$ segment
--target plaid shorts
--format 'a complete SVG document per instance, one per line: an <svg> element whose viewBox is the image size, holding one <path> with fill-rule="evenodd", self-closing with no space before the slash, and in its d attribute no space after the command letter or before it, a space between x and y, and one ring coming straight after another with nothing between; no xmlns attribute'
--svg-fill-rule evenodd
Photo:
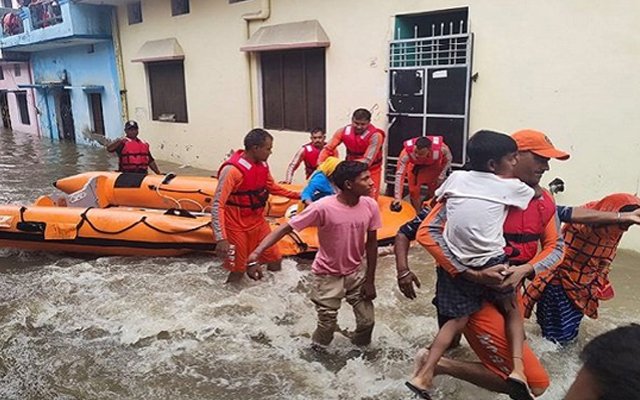
<svg viewBox="0 0 640 400"><path fill-rule="evenodd" d="M437 309L438 314L442 317L455 318L471 315L480 309L484 301L494 302L499 299L506 297L510 297L514 295L514 291L500 292L477 283L469 281L460 276L454 277L441 268L437 268L436 294L432 302ZM509 262L505 255L490 259L481 269Z"/></svg>

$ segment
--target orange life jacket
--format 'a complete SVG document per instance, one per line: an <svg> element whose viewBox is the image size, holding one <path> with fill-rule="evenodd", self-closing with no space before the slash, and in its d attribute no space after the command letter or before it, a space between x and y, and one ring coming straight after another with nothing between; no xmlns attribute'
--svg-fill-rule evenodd
<svg viewBox="0 0 640 400"><path fill-rule="evenodd" d="M551 219L555 217L556 211L555 203L549 192L543 191L542 196L532 199L527 208L523 210L514 207L510 208L503 226L503 230L507 245L505 251L509 259L512 264L522 264L527 262L533 258L537 253L539 240L544 232L545 227Z"/></svg>
<svg viewBox="0 0 640 400"><path fill-rule="evenodd" d="M384 142L385 135L384 131L370 124L369 125L364 133L359 135L355 131L352 124L345 126L342 140L347 150L347 160L358 160L363 158L370 143L371 137L377 133L381 133L383 142ZM370 168L381 164L383 157L382 146L379 151L374 156Z"/></svg>
<svg viewBox="0 0 640 400"><path fill-rule="evenodd" d="M303 161L305 166L305 170L306 178L309 179L310 175L315 171L318 165L318 161L319 155L323 148L318 149L310 143L303 146Z"/></svg>
<svg viewBox="0 0 640 400"><path fill-rule="evenodd" d="M407 153L411 162L415 165L430 165L442 163L445 159L442 152L443 144L444 144L442 136L425 136L431 140L430 157L422 158L417 158L415 154L416 143L419 137L406 140L403 144L404 149Z"/></svg>
<svg viewBox="0 0 640 400"><path fill-rule="evenodd" d="M149 144L138 138L135 139L125 138L124 144L119 155L119 172L142 172L146 173L151 159L149 147Z"/></svg>
<svg viewBox="0 0 640 400"><path fill-rule="evenodd" d="M231 165L239 169L243 175L242 185L229 195L225 206L237 207L241 209L241 215L262 215L264 207L266 206L269 195L266 186L269 174L269 169L266 162L253 163L243 157L245 150L238 150L226 161L222 164L218 173L218 177L225 165Z"/></svg>

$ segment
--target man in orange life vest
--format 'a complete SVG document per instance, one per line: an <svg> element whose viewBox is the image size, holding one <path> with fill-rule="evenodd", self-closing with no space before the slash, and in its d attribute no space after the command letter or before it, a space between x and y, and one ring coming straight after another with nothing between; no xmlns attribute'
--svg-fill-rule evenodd
<svg viewBox="0 0 640 400"><path fill-rule="evenodd" d="M310 142L302 146L294 156L288 166L285 180L280 183L291 184L295 172L300 165L304 162L305 170L305 178L308 180L319 164L318 159L321 151L326 144L326 135L323 129L318 127L311 130L310 138ZM338 153L336 149L331 156L338 157Z"/></svg>
<svg viewBox="0 0 640 400"><path fill-rule="evenodd" d="M129 119L125 124L124 130L126 136L115 140L107 146L107 151L117 153L119 157L119 167L118 171L123 172L147 173L149 168L156 174L160 174L160 171L150 152L148 143L138 138L139 130L137 122Z"/></svg>
<svg viewBox="0 0 640 400"><path fill-rule="evenodd" d="M253 129L244 138L244 150L237 150L220 168L218 174L218 182L212 202L212 224L217 256L224 258L224 267L230 272L226 282L236 282L241 279L247 268L247 258L271 231L270 227L263 214L269 195L273 194L294 199L300 199L300 193L288 190L275 183L266 162L272 152L273 138L268 132L262 129ZM280 270L281 256L276 246L272 246L261 254L259 261L268 264L268 269L273 271Z"/></svg>
<svg viewBox="0 0 640 400"><path fill-rule="evenodd" d="M539 186L541 177L549 168L549 159L567 160L570 155L555 148L546 135L535 130L521 130L511 135L518 145L518 160L513 174L536 191L536 195L525 210L511 209L503 226L504 235L507 242L506 252L512 266L505 269L504 265L478 270L468 268L459 262L452 254L442 239L442 234L446 217L446 210L441 203L437 204L420 225L416 233L417 241L424 246L435 259L437 264L436 296L440 297L440 301L451 301L451 288L455 279L466 279L486 285L501 288L520 288L524 279L554 269L562 260L564 244L559 230L560 226L553 197ZM503 317L493 304L485 302L480 310L472 314L464 331L467 341L480 359L480 363L466 362L443 358L436 369L436 374L446 374L462 379L495 392L507 393L516 399L531 398L520 385L509 385L506 380L512 366L508 360L511 356ZM528 384L533 394L540 396L549 385L549 378L544 368L529 346L525 345L523 357ZM398 268L398 284L405 297L414 298L413 284L419 285L417 278L408 268L405 262ZM446 316L438 315L439 323L446 323ZM519 295L518 307L522 308L522 299Z"/></svg>
<svg viewBox="0 0 640 400"><path fill-rule="evenodd" d="M408 180L411 203L417 212L421 209L421 200L420 195L421 185L428 185L428 190L426 198L431 198L436 190L446 178L447 172L451 165L452 155L448 147L443 141L442 136L423 136L410 139L403 143L403 149L399 156L396 169L394 191L394 200L391 205L392 209L399 209L403 190L405 176L408 176Z"/></svg>
<svg viewBox="0 0 640 400"><path fill-rule="evenodd" d="M347 150L346 160L352 160L364 162L369 166L369 171L374 182L374 187L370 196L376 199L379 195L382 173L383 149L382 149L385 137L385 132L370 123L371 118L371 114L368 110L360 108L354 111L351 124L337 130L329 143L324 148L321 152L318 159L319 164L332 154L340 143L344 144Z"/></svg>

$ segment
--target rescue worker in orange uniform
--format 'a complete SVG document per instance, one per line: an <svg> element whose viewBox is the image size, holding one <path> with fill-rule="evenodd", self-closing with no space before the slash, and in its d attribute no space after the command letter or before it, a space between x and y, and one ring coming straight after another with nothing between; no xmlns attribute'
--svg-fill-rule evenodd
<svg viewBox="0 0 640 400"><path fill-rule="evenodd" d="M119 172L147 173L149 168L157 174L162 174L150 152L150 148L149 144L138 137L139 129L137 122L133 120L129 120L124 125L125 136L115 140L106 147L107 151L117 153L119 157Z"/></svg>
<svg viewBox="0 0 640 400"><path fill-rule="evenodd" d="M225 260L224 267L230 271L226 282L236 282L241 279L247 268L247 258L271 231L263 212L270 194L296 199L300 199L300 193L283 188L276 183L270 173L266 162L272 152L273 138L265 129L253 129L244 137L244 150L238 150L226 161L221 166L218 173L218 182L212 202L212 225L217 255ZM268 264L268 269L274 271L281 270L281 255L276 246L272 246L261 255L260 262Z"/></svg>
<svg viewBox="0 0 640 400"><path fill-rule="evenodd" d="M337 130L330 141L321 152L318 159L318 163L323 162L327 157L331 156L340 143L344 144L347 150L346 160L353 160L366 163L369 167L369 171L374 182L374 187L370 196L376 199L379 195L382 176L383 145L385 138L385 132L371 124L371 114L368 110L360 108L354 111L351 124Z"/></svg>
<svg viewBox="0 0 640 400"><path fill-rule="evenodd" d="M452 161L452 155L450 150L443 140L442 136L423 136L410 139L403 143L403 149L399 156L396 168L394 191L394 199L391 205L392 210L400 209L405 177L408 177L408 181L411 204L417 212L421 209L421 200L420 193L422 184L428 186L426 198L432 198L435 191L445 180Z"/></svg>
<svg viewBox="0 0 640 400"><path fill-rule="evenodd" d="M326 134L323 129L318 127L311 130L310 137L310 142L302 146L296 153L288 166L285 180L280 183L290 184L292 183L295 172L302 163L304 163L305 169L305 179L309 179L318 166L319 164L318 160L320 153L326 144ZM338 157L338 152L336 149L331 156Z"/></svg>

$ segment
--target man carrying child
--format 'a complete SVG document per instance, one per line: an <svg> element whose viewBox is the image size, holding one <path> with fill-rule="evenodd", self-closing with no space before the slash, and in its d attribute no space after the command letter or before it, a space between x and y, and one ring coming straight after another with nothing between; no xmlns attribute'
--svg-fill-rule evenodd
<svg viewBox="0 0 640 400"><path fill-rule="evenodd" d="M490 131L480 131L473 135L467 146L470 171L455 171L435 193L437 200L445 203L448 219L444 232L444 240L457 260L470 268L483 269L509 262L504 250L505 244L502 227L506 218L508 207L514 206L524 210L534 195L534 190L513 176L513 169L517 161L517 146L515 141L507 135ZM436 297L436 305L440 314L446 317L447 321L441 328L432 345L426 361L422 367L407 385L410 389L428 399L435 368L440 358L452 342L455 336L462 332L468 321L469 316L480 309L484 300L493 301L505 318L507 334L513 361L513 369L508 378L509 382L528 392L522 359L524 335L523 321L516 305L514 290L498 291L464 279L438 279L436 291L448 295ZM447 273L439 270L438 275Z"/></svg>

